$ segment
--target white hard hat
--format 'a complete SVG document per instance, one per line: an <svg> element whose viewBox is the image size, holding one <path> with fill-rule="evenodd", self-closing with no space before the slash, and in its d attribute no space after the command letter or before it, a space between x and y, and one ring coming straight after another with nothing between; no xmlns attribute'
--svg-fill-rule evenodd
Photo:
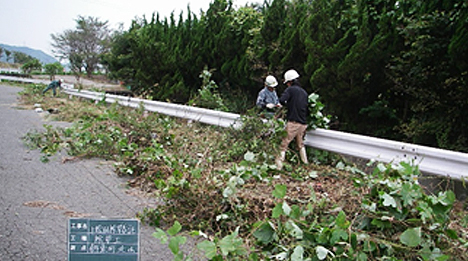
<svg viewBox="0 0 468 261"><path fill-rule="evenodd" d="M278 83L275 77L271 75L270 75L266 77L265 81L265 85L269 87L273 87L273 88L277 86L278 84Z"/></svg>
<svg viewBox="0 0 468 261"><path fill-rule="evenodd" d="M59 79L59 82L63 83L65 81L63 79Z"/></svg>
<svg viewBox="0 0 468 261"><path fill-rule="evenodd" d="M299 74L295 70L291 69L291 70L286 71L284 75L284 83L289 82L287 81L291 81L295 79L299 78Z"/></svg>

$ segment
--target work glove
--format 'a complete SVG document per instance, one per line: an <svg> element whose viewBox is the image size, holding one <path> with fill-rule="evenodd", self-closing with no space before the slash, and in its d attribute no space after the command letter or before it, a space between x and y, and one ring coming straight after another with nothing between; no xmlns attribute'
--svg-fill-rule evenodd
<svg viewBox="0 0 468 261"><path fill-rule="evenodd" d="M269 103L265 106L270 109L271 109L275 107L275 104L271 103Z"/></svg>

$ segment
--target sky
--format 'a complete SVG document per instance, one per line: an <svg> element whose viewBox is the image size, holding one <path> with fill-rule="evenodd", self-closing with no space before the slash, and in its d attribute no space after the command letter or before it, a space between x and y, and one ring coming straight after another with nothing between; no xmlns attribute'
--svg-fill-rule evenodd
<svg viewBox="0 0 468 261"><path fill-rule="evenodd" d="M52 41L51 34L60 34L69 29L76 29L76 19L80 16L89 16L97 18L101 21L108 21L109 28L116 29L122 23L126 31L135 17L141 18L144 16L149 19L153 13L159 13L160 17L169 17L173 11L177 18L182 10L185 14L189 4L192 12L199 16L201 10L206 11L213 0L0 0L0 43L9 45L31 47L29 48L40 50L53 56L51 44ZM237 7L257 1L253 0L233 0L233 4Z"/></svg>

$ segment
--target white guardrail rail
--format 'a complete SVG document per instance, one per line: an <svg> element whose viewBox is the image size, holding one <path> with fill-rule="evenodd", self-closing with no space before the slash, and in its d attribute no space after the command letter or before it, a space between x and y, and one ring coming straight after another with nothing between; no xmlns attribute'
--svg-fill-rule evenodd
<svg viewBox="0 0 468 261"><path fill-rule="evenodd" d="M468 178L468 154L464 153L411 144L331 130L317 129L318 130L308 131L305 138L305 145L311 147L344 155L370 160L374 160L387 163L398 163L403 161L419 165L419 169L426 174L431 174L448 177L460 180ZM73 85L65 85L63 91L70 95L93 100L100 101L104 100L109 103L116 103L126 106L137 108L143 106L145 110L213 125L224 127L232 126L236 129L242 125L240 115L236 114L188 106L128 97L89 91L73 89ZM36 83L49 83L44 81L0 76L0 79Z"/></svg>

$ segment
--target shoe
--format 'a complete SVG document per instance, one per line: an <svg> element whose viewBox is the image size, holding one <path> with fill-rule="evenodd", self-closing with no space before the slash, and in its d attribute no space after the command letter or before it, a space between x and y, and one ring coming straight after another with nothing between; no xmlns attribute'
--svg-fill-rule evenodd
<svg viewBox="0 0 468 261"><path fill-rule="evenodd" d="M282 170L283 164L284 158L285 160L285 153L283 150L280 155L280 157L278 157L275 161L276 165L278 170Z"/></svg>
<svg viewBox="0 0 468 261"><path fill-rule="evenodd" d="M300 157L303 163L305 164L309 164L307 156L307 153L305 147L304 147L300 149Z"/></svg>

